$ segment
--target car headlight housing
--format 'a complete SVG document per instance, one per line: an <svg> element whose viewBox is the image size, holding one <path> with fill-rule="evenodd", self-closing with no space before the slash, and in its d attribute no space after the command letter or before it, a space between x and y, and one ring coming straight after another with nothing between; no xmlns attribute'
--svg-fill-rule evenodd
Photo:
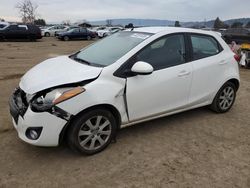
<svg viewBox="0 0 250 188"><path fill-rule="evenodd" d="M50 110L53 106L71 98L76 96L85 91L85 89L79 86L78 87L70 88L61 88L55 89L47 93L39 95L32 100L31 105L32 110L40 112Z"/></svg>

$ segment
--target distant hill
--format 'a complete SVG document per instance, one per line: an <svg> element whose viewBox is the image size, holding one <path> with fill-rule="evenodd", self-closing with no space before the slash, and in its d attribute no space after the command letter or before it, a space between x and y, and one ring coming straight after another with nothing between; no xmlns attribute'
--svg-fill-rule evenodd
<svg viewBox="0 0 250 188"><path fill-rule="evenodd" d="M130 23L133 23L134 26L174 26L175 22L176 21L168 20L150 19L133 19L127 18L129 19L112 19L112 25L122 25L124 26ZM211 21L201 22L180 22L180 23L183 27L202 26L211 27L209 28L213 27L214 23L214 20L209 20ZM250 18L240 18L238 19L234 19L226 20L223 22L229 25L230 25L235 22L241 22L244 24L250 22ZM90 23L93 25L106 25L106 20L102 20L98 21L91 21Z"/></svg>
<svg viewBox="0 0 250 188"><path fill-rule="evenodd" d="M175 21L166 20L150 19L131 19L127 18L129 19L112 19L112 25L122 25L124 26L130 23L133 23L134 26L159 26L174 25ZM96 25L104 25L106 24L106 20L103 20L99 21L94 21L90 22L91 24Z"/></svg>

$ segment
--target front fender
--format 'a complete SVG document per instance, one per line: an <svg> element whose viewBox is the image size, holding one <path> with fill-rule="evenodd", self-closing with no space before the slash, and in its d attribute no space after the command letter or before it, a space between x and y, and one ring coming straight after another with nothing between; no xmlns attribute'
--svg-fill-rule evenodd
<svg viewBox="0 0 250 188"><path fill-rule="evenodd" d="M126 111L126 107L124 97L125 83L126 85L125 79L115 78L109 79L98 79L84 86L86 90L86 91L79 95L68 100L58 104L57 106L61 108L71 114L76 115L84 110L93 106L95 106L105 104L110 105L117 109L117 110L120 114L122 123L127 122L128 120Z"/></svg>

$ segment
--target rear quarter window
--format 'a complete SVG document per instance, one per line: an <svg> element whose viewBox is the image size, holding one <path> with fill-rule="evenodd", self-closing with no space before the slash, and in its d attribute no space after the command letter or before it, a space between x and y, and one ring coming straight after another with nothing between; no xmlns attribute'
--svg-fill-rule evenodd
<svg viewBox="0 0 250 188"><path fill-rule="evenodd" d="M217 40L210 36L196 35L191 35L191 41L193 53L193 60L196 60L208 57L213 56L221 52L221 48Z"/></svg>

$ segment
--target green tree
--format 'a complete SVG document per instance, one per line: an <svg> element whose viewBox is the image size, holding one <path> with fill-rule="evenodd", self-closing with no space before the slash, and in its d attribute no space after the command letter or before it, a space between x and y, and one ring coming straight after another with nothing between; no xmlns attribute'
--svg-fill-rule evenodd
<svg viewBox="0 0 250 188"><path fill-rule="evenodd" d="M181 26L179 21L175 21L175 27L181 27Z"/></svg>
<svg viewBox="0 0 250 188"><path fill-rule="evenodd" d="M46 25L46 23L44 19L38 19L34 21L34 23L35 25L44 26Z"/></svg>
<svg viewBox="0 0 250 188"><path fill-rule="evenodd" d="M134 28L133 23L129 23L128 25L125 25L125 28Z"/></svg>
<svg viewBox="0 0 250 188"><path fill-rule="evenodd" d="M243 27L243 23L239 22L234 22L231 26L231 28L242 28Z"/></svg>
<svg viewBox="0 0 250 188"><path fill-rule="evenodd" d="M220 20L219 17L217 17L214 23L214 28L217 29L226 28L226 26L223 21Z"/></svg>

